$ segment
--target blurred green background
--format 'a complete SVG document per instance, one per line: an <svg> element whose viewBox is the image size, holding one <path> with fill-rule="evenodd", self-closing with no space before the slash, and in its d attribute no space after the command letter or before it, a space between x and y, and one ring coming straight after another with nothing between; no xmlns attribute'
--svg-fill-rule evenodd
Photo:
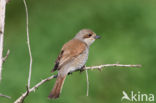
<svg viewBox="0 0 156 103"><path fill-rule="evenodd" d="M48 82L43 85L33 93L32 93L26 98L25 103L92 103L121 103L122 92L123 90L129 93L133 91L137 93L139 91L147 94L151 93L156 95L156 70L155 66L156 62L156 0L45 0L29 0L27 1L29 12L29 20L30 38L33 60L31 87L33 86L41 80L53 74L49 73L54 66L54 62L58 55L63 44L74 37L74 36L80 29L87 28L91 29L97 33L97 34L103 36L93 44L90 49L89 59L86 66L88 66L119 62L122 64L142 64L143 68L118 68L120 67L105 68L101 73L97 70L89 71L89 79L90 85L88 98L86 95L86 80L85 71L81 74L78 72L74 73L70 76L68 76L65 82L62 93L59 99L55 100L50 100L47 98L52 88L55 81L54 79ZM2 81L0 84L0 93L8 95L12 97L10 100L5 98L0 97L0 103L11 103L14 101L25 91L27 82L29 65L29 55L26 41L25 10L22 0L11 0L7 6L6 15L4 50L4 56L9 48L10 50L10 54L7 60L3 65L3 76Z"/></svg>

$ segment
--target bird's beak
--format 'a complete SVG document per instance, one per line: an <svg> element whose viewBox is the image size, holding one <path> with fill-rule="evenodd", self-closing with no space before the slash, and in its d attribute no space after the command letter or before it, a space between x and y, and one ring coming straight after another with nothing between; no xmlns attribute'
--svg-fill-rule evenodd
<svg viewBox="0 0 156 103"><path fill-rule="evenodd" d="M93 38L98 39L100 39L102 37L97 35Z"/></svg>

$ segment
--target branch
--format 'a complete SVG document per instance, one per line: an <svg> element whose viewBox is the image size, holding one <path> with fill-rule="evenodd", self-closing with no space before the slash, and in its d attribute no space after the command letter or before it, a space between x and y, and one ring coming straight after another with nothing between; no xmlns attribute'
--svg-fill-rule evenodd
<svg viewBox="0 0 156 103"><path fill-rule="evenodd" d="M0 93L0 97L4 97L10 99L11 99L11 97Z"/></svg>
<svg viewBox="0 0 156 103"><path fill-rule="evenodd" d="M56 77L54 76L56 75L53 75L47 78L42 80L33 87L31 89L30 88L28 93L27 91L20 96L14 103L22 103L24 100L28 95L30 93L33 91L34 91L40 86L44 83Z"/></svg>
<svg viewBox="0 0 156 103"><path fill-rule="evenodd" d="M3 57L3 46L4 36L4 32L5 18L5 12L6 4L6 0L0 0L0 82L2 78L2 71Z"/></svg>
<svg viewBox="0 0 156 103"><path fill-rule="evenodd" d="M139 68L143 65L138 64L134 65L127 64L129 65L119 64L104 64L102 65L89 67L85 67L84 69L86 70L93 69L99 69L100 70L105 67L132 67Z"/></svg>
<svg viewBox="0 0 156 103"><path fill-rule="evenodd" d="M10 53L10 52L9 48L8 50L5 57L2 58L3 60L4 63L8 57Z"/></svg>
<svg viewBox="0 0 156 103"><path fill-rule="evenodd" d="M31 89L30 88L28 93L27 91L20 96L14 103L22 103L23 101L28 95L30 93L33 91L34 91L38 88L40 88L38 87L50 80L57 77L57 75L53 75L51 76L46 78L42 80L33 87ZM89 67L84 67L83 70L89 70L96 69L100 70L105 67L132 67L139 68L142 66L140 64L136 65L131 65L117 64L106 64L102 65ZM75 72L79 70L74 70L76 71L72 71Z"/></svg>
<svg viewBox="0 0 156 103"><path fill-rule="evenodd" d="M87 88L86 96L88 96L89 92L89 82L88 75L88 71L86 69L86 76Z"/></svg>
<svg viewBox="0 0 156 103"><path fill-rule="evenodd" d="M27 39L27 43L29 52L30 60L29 71L28 84L27 85L28 89L27 90L31 89L30 88L31 75L32 69L32 55L30 45L29 35L29 31L28 24L29 26L28 14L28 10L27 5L25 0L23 0L25 8L26 14L26 25Z"/></svg>

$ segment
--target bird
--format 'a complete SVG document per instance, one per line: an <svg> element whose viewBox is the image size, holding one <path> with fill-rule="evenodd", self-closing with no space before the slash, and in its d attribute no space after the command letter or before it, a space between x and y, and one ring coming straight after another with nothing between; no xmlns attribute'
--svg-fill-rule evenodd
<svg viewBox="0 0 156 103"><path fill-rule="evenodd" d="M59 98L61 92L65 79L68 74L68 73L72 73L73 71L82 69L85 65L86 62L88 58L89 48L92 43L97 39L102 38L99 36L91 30L89 29L83 29L79 31L73 39L64 44L61 50L59 55L56 60L55 63L54 67L51 72L58 70L58 72L57 76L56 81L53 88L48 97L50 99L54 99Z"/></svg>

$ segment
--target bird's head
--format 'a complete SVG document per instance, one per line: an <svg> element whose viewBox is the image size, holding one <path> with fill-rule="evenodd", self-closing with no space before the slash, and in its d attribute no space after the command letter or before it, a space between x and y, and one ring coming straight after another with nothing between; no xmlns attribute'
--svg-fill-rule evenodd
<svg viewBox="0 0 156 103"><path fill-rule="evenodd" d="M84 42L89 46L95 41L95 40L100 38L101 37L95 34L97 33L95 33L91 30L87 29L83 29L81 30L76 34L75 39L78 39Z"/></svg>

